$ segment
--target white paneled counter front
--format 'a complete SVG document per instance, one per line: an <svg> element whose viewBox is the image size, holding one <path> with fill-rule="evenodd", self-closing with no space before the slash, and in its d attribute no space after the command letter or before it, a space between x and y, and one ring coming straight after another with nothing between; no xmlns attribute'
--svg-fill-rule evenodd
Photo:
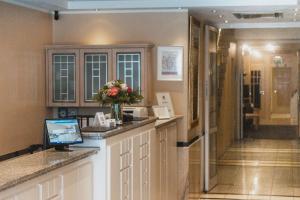
<svg viewBox="0 0 300 200"><path fill-rule="evenodd" d="M93 173L95 160L94 160L97 150L89 149L80 149L69 152L58 152L52 149L29 155L23 156L5 161L0 162L0 200L69 200L93 200Z"/></svg>
<svg viewBox="0 0 300 200"><path fill-rule="evenodd" d="M177 150L176 146L177 140L177 127L176 120L161 122L157 123L156 118L151 118L140 122L132 122L112 131L105 133L93 132L95 133L83 133L84 139L84 143L76 146L74 152L58 152L52 149L21 157L5 161L0 163L0 200L177 200Z"/></svg>

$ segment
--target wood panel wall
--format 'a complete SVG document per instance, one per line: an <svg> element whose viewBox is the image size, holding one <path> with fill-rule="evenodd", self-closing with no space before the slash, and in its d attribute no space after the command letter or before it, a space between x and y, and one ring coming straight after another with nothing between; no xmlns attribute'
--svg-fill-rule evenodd
<svg viewBox="0 0 300 200"><path fill-rule="evenodd" d="M52 37L52 22L51 18L48 14L37 11L0 2L0 95L0 155L6 154L15 151L25 148L32 144L41 142L43 131L43 120L46 114L45 99L45 70L44 45L51 43Z"/></svg>

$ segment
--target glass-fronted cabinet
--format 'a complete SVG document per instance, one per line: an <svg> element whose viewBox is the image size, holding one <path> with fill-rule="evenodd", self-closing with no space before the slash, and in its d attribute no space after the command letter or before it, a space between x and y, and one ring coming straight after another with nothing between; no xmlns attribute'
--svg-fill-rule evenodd
<svg viewBox="0 0 300 200"><path fill-rule="evenodd" d="M111 50L107 49L80 49L80 55L81 61L80 59L81 82L81 86L80 90L82 91L80 106L99 106L99 104L93 100L94 95L97 94L98 90L104 86L111 78L111 71L112 67L111 62Z"/></svg>
<svg viewBox="0 0 300 200"><path fill-rule="evenodd" d="M140 44L136 45L131 44L127 45L55 45L47 47L47 106L52 107L98 107L99 103L93 100L94 95L109 81L116 79L124 80L133 90L138 90L144 96L144 100L140 105L149 105L151 89L150 84L152 72L149 66L151 52L150 51L153 45L149 44Z"/></svg>
<svg viewBox="0 0 300 200"><path fill-rule="evenodd" d="M67 50L60 49L62 50L48 50L48 59L47 72L48 82L47 80L48 88L48 96L47 100L49 106L79 106L79 94L78 90L79 78L79 72L78 68L79 64L79 51L75 50L65 49Z"/></svg>

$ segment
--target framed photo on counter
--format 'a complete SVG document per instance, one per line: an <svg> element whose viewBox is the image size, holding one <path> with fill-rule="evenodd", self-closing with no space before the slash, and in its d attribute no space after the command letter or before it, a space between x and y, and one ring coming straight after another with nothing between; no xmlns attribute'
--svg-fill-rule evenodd
<svg viewBox="0 0 300 200"><path fill-rule="evenodd" d="M170 94L171 93L165 92L158 92L157 94L156 92L157 101L159 106L162 107L167 107L169 113L169 117L173 117L175 116L174 111L174 110L171 97Z"/></svg>
<svg viewBox="0 0 300 200"><path fill-rule="evenodd" d="M182 81L183 79L183 47L181 46L159 46L157 49L157 80L164 81Z"/></svg>

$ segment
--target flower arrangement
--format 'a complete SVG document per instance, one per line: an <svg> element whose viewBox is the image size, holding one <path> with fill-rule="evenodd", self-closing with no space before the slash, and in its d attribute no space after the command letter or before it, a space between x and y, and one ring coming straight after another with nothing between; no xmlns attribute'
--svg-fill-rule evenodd
<svg viewBox="0 0 300 200"><path fill-rule="evenodd" d="M99 102L103 105L108 104L132 104L140 102L143 98L144 97L138 93L140 92L136 91L133 91L131 87L130 87L125 83L121 80L114 80L107 83L102 87L94 97L95 100Z"/></svg>

